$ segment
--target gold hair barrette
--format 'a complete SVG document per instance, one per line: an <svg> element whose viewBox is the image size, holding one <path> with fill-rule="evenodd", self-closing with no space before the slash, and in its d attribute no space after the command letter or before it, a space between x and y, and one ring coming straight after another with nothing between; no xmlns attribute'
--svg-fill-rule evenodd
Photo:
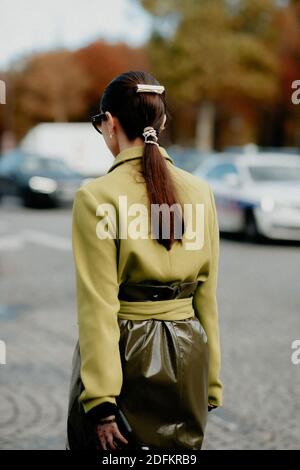
<svg viewBox="0 0 300 470"><path fill-rule="evenodd" d="M163 93L165 89L164 86L159 85L143 84L137 84L137 88L136 92L152 92L156 93L161 94Z"/></svg>

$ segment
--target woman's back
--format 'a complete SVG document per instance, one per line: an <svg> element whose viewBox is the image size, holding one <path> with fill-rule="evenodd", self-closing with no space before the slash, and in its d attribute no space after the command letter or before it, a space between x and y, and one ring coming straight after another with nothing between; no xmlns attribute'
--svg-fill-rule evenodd
<svg viewBox="0 0 300 470"><path fill-rule="evenodd" d="M167 159L169 168L175 179L182 203L187 204L186 219L192 222L192 228L195 233L191 240L185 238L189 229L185 231L182 245L175 243L169 251L149 235L145 239L137 238L138 226L131 227L131 233L135 236L130 238L124 226L129 226L141 214L141 206L132 206L137 203L147 208L147 195L144 181L139 172L143 146L128 148L119 153L107 174L91 181L77 191L74 203L73 243L77 274L78 304L80 308L90 312L104 311L113 318L125 316L137 320L149 317L175 319L183 318L194 310L208 336L211 354L210 369L210 403L221 404L221 384L219 380L220 359L218 319L218 309L216 295L219 254L219 229L215 203L212 191L208 183L175 166L166 150L160 146L162 157ZM148 280L164 284L176 281L200 281L193 298L136 303L118 300L119 285L128 282L138 283ZM101 239L107 227L108 215L111 222L110 237ZM82 313L82 336L88 335L84 316ZM120 238L120 219L123 226L124 238ZM115 323L110 319L110 329ZM147 215L143 221L149 221ZM90 334L97 334L96 329Z"/></svg>
<svg viewBox="0 0 300 470"><path fill-rule="evenodd" d="M161 282L200 280L204 281L207 277L211 255L210 251L211 233L215 222L211 196L211 190L206 182L175 166L171 157L164 148L160 147L161 154L167 159L169 169L176 183L186 219L191 225L187 224L183 239L183 245L176 242L169 251L156 241L151 230L151 225L145 184L140 173L140 161L142 157L142 147L137 146L126 149L119 153L107 174L88 183L84 188L79 190L89 192L95 199L95 204L101 205L108 204L112 206L116 224L116 240L118 247L118 282L140 282L149 279ZM166 211L165 216L167 222L169 216ZM121 235L121 224L124 231ZM100 214L96 219L101 220Z"/></svg>
<svg viewBox="0 0 300 470"><path fill-rule="evenodd" d="M158 134L164 127L166 112L164 89L148 74L141 72L127 72L118 77L109 84L101 100L102 112L94 117L94 126L102 133L107 144L115 156L115 161L106 174L87 183L76 192L73 208L72 245L75 264L79 335L79 343L75 351L69 411L74 417L69 421L71 430L73 421L85 426L84 413L98 424L100 416L115 415L117 404L129 416L140 439L157 447L176 446L201 448L208 406L222 406L222 384L219 377L220 367L220 352L218 310L216 295L219 253L219 229L214 196L208 183L175 166L171 156L158 143ZM188 289L174 296L169 286L179 282L179 289L187 283L196 287L191 296ZM160 287L171 294L168 298L154 298L150 291L160 291ZM124 289L136 288L134 297L124 298ZM145 284L150 285L149 297L140 297L140 289L145 289ZM73 440L80 439L77 432L70 431ZM146 139L142 145L140 134Z"/></svg>

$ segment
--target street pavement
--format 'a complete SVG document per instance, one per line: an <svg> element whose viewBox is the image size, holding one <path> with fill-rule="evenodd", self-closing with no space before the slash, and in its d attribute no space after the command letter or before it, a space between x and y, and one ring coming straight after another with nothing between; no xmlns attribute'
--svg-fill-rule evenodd
<svg viewBox="0 0 300 470"><path fill-rule="evenodd" d="M45 210L25 209L13 201L5 201L0 208L0 339L6 343L6 365L0 365L0 449L64 449L67 405L72 356L77 336L75 293L75 281L71 248L71 208L49 209ZM294 365L291 360L291 343L300 337L300 297L299 293L300 245L296 243L272 243L252 244L228 237L221 240L218 293L222 355L222 378L224 385L224 406L210 413L207 426L203 449L300 449L300 365Z"/></svg>

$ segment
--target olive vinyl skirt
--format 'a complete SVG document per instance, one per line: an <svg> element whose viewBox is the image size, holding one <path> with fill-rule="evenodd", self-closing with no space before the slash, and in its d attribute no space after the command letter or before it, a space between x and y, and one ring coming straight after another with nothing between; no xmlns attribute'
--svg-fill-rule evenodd
<svg viewBox="0 0 300 470"><path fill-rule="evenodd" d="M198 318L194 316L183 320L169 321L153 319L139 320L119 319L120 335L119 343L123 374L123 383L121 392L116 403L124 413L138 440L153 449L186 449L201 450L208 415L208 351L207 336ZM80 377L80 354L78 342L73 355L73 367L69 400L66 449L96 449L95 433L86 419L82 405L79 400L83 387Z"/></svg>

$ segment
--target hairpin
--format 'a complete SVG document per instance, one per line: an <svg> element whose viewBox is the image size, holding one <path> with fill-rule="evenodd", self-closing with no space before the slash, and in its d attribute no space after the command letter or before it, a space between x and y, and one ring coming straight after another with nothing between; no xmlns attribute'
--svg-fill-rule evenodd
<svg viewBox="0 0 300 470"><path fill-rule="evenodd" d="M159 85L143 84L137 84L137 88L136 92L152 92L156 93L161 94L163 93L165 89L164 86Z"/></svg>

